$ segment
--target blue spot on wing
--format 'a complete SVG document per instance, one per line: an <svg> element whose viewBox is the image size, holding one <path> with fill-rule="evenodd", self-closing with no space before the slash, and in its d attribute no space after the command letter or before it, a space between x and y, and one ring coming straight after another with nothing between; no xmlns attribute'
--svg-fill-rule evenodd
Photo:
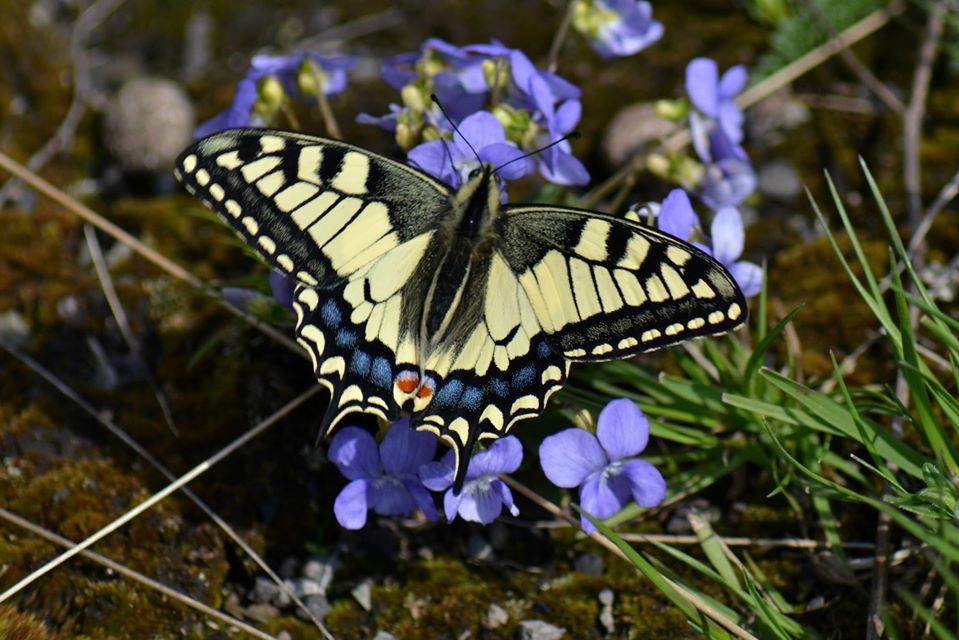
<svg viewBox="0 0 959 640"><path fill-rule="evenodd" d="M334 329L338 328L342 322L342 314L334 299L327 299L320 310L320 315L325 325Z"/></svg>
<svg viewBox="0 0 959 640"><path fill-rule="evenodd" d="M378 357L373 360L370 377L373 383L382 389L387 389L391 386L393 378L392 367L387 359L383 357Z"/></svg>
<svg viewBox="0 0 959 640"><path fill-rule="evenodd" d="M512 386L515 391L520 391L529 387L535 379L536 369L533 364L529 364L514 372L512 378Z"/></svg>
<svg viewBox="0 0 959 640"><path fill-rule="evenodd" d="M335 339L336 345L345 349L351 349L356 347L358 339L357 332L346 329L342 329L337 332Z"/></svg>
<svg viewBox="0 0 959 640"><path fill-rule="evenodd" d="M455 379L451 379L441 386L434 397L433 402L444 407L450 407L456 405L459 401L464 389L464 385L462 381Z"/></svg>
<svg viewBox="0 0 959 640"><path fill-rule="evenodd" d="M357 374L367 378L369 374L372 360L369 354L363 351L357 350L353 354L351 365L351 370Z"/></svg>

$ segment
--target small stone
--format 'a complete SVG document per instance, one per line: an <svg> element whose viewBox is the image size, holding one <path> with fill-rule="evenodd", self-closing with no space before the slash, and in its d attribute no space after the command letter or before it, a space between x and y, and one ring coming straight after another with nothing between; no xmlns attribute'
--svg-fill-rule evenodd
<svg viewBox="0 0 959 640"><path fill-rule="evenodd" d="M757 178L759 191L766 196L782 200L792 200L802 193L802 181L795 167L787 161L772 161L760 167Z"/></svg>
<svg viewBox="0 0 959 640"><path fill-rule="evenodd" d="M284 608L292 604L292 599L286 590L280 589L278 588L271 603L280 608ZM284 585L295 594L296 590L293 581L289 580L284 580Z"/></svg>
<svg viewBox="0 0 959 640"><path fill-rule="evenodd" d="M279 632L276 636L277 640L292 640L292 635L287 631L284 630Z"/></svg>
<svg viewBox="0 0 959 640"><path fill-rule="evenodd" d="M379 630L373 638L373 640L399 640L397 637L390 633L382 630Z"/></svg>
<svg viewBox="0 0 959 640"><path fill-rule="evenodd" d="M265 577L261 576L256 578L253 589L251 591L249 598L257 603L267 603L273 600L280 591L280 589L273 581Z"/></svg>
<svg viewBox="0 0 959 640"><path fill-rule="evenodd" d="M645 145L663 138L674 129L673 123L658 115L655 103L639 103L625 107L614 116L607 127L602 142L603 157L610 166L620 166Z"/></svg>
<svg viewBox="0 0 959 640"><path fill-rule="evenodd" d="M370 580L365 580L354 587L350 592L362 608L368 612L371 611L372 605L371 595L372 581Z"/></svg>
<svg viewBox="0 0 959 640"><path fill-rule="evenodd" d="M581 555L574 560L574 569L578 572L590 577L598 577L602 575L604 571L604 559L598 554L590 552Z"/></svg>
<svg viewBox="0 0 959 640"><path fill-rule="evenodd" d="M615 622L613 610L614 592L609 588L605 588L600 592L598 597L602 607L599 617L600 623L604 628L609 636L615 634Z"/></svg>
<svg viewBox="0 0 959 640"><path fill-rule="evenodd" d="M474 560L486 560L492 557L494 552L491 544L482 536L477 534L474 534L469 537L467 544L468 548L467 552L470 558Z"/></svg>
<svg viewBox="0 0 959 640"><path fill-rule="evenodd" d="M303 598L303 602L316 619L322 620L329 612L332 608L325 595L311 595ZM298 609L297 613L299 617L306 619L307 617L304 611Z"/></svg>
<svg viewBox="0 0 959 640"><path fill-rule="evenodd" d="M325 590L316 581L305 578L301 578L292 581L292 588L297 597L302 598L309 596L320 595L325 595Z"/></svg>
<svg viewBox="0 0 959 640"><path fill-rule="evenodd" d="M140 77L127 82L107 107L104 117L105 144L111 153L126 171L164 171L171 167L178 154L191 143L194 124L194 109L184 90L176 83L167 79L152 77Z"/></svg>
<svg viewBox="0 0 959 640"><path fill-rule="evenodd" d="M502 607L494 603L493 602L488 609L482 621L484 628L492 630L501 626L507 623L509 619L509 613Z"/></svg>
<svg viewBox="0 0 959 640"><path fill-rule="evenodd" d="M23 315L16 310L12 309L0 314L0 337L17 346L22 346L29 340L30 332Z"/></svg>
<svg viewBox="0 0 959 640"><path fill-rule="evenodd" d="M332 580L334 573L334 564L318 558L311 558L304 566L302 570L302 575L318 584L324 594L326 593Z"/></svg>
<svg viewBox="0 0 959 640"><path fill-rule="evenodd" d="M520 636L521 640L558 640L565 635L566 630L560 627L555 626L540 620L525 620L520 622Z"/></svg>
<svg viewBox="0 0 959 640"><path fill-rule="evenodd" d="M275 607L266 603L259 603L248 606L244 611L245 616L257 622L265 623L275 618L279 615L279 610Z"/></svg>

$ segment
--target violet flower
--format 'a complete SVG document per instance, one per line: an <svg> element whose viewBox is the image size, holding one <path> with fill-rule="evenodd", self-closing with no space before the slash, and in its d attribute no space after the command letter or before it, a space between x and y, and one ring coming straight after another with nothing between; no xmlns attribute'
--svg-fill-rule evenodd
<svg viewBox="0 0 959 640"><path fill-rule="evenodd" d="M408 162L456 188L467 180L471 172L481 166L479 161L496 167L515 160L498 171L497 175L506 180L515 180L530 172L532 165L528 159L519 160L523 154L517 147L507 143L503 127L493 115L484 111L479 111L464 119L458 128L462 135L453 133L452 139L438 139L423 143L408 152ZM476 150L476 156L470 146Z"/></svg>
<svg viewBox="0 0 959 640"><path fill-rule="evenodd" d="M384 516L398 516L410 514L418 508L432 521L438 517L432 498L420 482L417 474L419 467L433 459L437 440L431 434L415 431L409 427L409 418L402 418L392 425L378 448L372 435L357 427L347 427L335 434L330 445L328 457L350 481L335 499L334 512L337 520L346 529L360 529L366 524L368 509Z"/></svg>
<svg viewBox="0 0 959 640"><path fill-rule="evenodd" d="M757 295L761 290L763 278L762 269L753 262L739 260L744 247L744 228L741 215L736 207L726 206L719 209L714 216L710 229L711 247L697 242L693 244L725 266L746 297ZM657 224L658 228L684 241L688 241L693 227L698 226L699 221L685 192L680 189L674 189L664 200L660 208Z"/></svg>
<svg viewBox="0 0 959 640"><path fill-rule="evenodd" d="M703 172L698 189L700 199L713 210L726 206L738 206L756 190L757 179L748 157L742 147L727 136L723 128L693 112L690 119L690 128L693 145L703 163Z"/></svg>
<svg viewBox="0 0 959 640"><path fill-rule="evenodd" d="M580 487L580 507L597 519L604 519L613 515L632 499L642 507L652 507L661 503L666 493L666 483L659 471L650 463L634 457L645 449L649 436L648 421L637 405L629 399L618 399L608 403L598 416L596 435L578 428L568 429L546 438L540 446L540 463L548 479L557 486L567 488ZM584 515L581 520L582 529L588 534L596 529Z"/></svg>
<svg viewBox="0 0 959 640"><path fill-rule="evenodd" d="M664 30L662 24L652 19L652 8L649 2L636 0L580 0L574 9L573 26L587 37L592 47L604 58L632 55L650 46L661 38Z"/></svg>
<svg viewBox="0 0 959 640"><path fill-rule="evenodd" d="M454 494L452 487L454 470L454 454L451 450L440 460L420 467L420 476L424 486L434 491L446 491L444 498L444 511L450 523L458 515L464 520L486 524L493 522L500 514L504 505L514 517L520 512L514 503L511 491L497 475L513 473L522 462L522 446L515 436L508 436L497 440L487 449L476 454L470 459L463 488L459 494Z"/></svg>
<svg viewBox="0 0 959 640"><path fill-rule="evenodd" d="M268 77L274 77L282 84L286 94L305 101L309 98L299 89L298 76L304 62L308 61L317 67L322 91L327 95L334 95L343 91L347 85L346 70L356 62L351 56L324 56L311 52L300 52L287 56L258 55L253 57L246 75L238 84L230 105L227 109L211 119L199 125L194 131L194 137L201 138L225 129L246 126L262 126L262 121L252 112L258 98L258 81Z"/></svg>
<svg viewBox="0 0 959 640"><path fill-rule="evenodd" d="M743 65L732 66L719 77L717 62L708 58L695 58L686 67L686 89L694 105L704 114L717 121L732 142L739 143L743 137L742 127L744 115L734 100L744 87L747 79L747 73Z"/></svg>

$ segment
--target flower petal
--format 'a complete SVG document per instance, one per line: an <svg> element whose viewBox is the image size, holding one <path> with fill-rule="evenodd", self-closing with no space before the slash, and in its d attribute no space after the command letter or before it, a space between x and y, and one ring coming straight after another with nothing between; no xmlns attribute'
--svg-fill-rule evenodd
<svg viewBox="0 0 959 640"><path fill-rule="evenodd" d="M722 75L718 86L719 98L722 100L731 100L737 96L745 86L748 76L745 66L741 65L736 65L726 70Z"/></svg>
<svg viewBox="0 0 959 640"><path fill-rule="evenodd" d="M645 449L649 438L649 425L646 417L633 400L624 398L611 401L600 412L597 422L597 436L600 443L605 450L610 460L615 461L636 455Z"/></svg>
<svg viewBox="0 0 959 640"><path fill-rule="evenodd" d="M554 147L548 151L538 156L539 160L537 164L541 175L548 181L561 185L583 185L588 183L590 179L589 174L582 163L568 152L562 150L558 147ZM548 162L542 159L545 154L553 154Z"/></svg>
<svg viewBox="0 0 959 640"><path fill-rule="evenodd" d="M630 489L628 481L624 475L612 476L608 482L604 477L604 473L600 472L593 475L583 485L580 490L580 506L597 519L605 519L619 511L628 500L630 495ZM581 519L584 531L590 533L594 528L585 517Z"/></svg>
<svg viewBox="0 0 959 640"><path fill-rule="evenodd" d="M739 261L727 267L730 273L746 297L754 296L760 293L762 287L763 275L763 270L759 265L746 261Z"/></svg>
<svg viewBox="0 0 959 640"><path fill-rule="evenodd" d="M482 161L497 169L496 174L506 180L516 180L531 172L534 167L533 162L527 158L517 160L525 154L519 149L512 145L503 143L489 145L479 150L479 155ZM506 165L499 169L500 165Z"/></svg>
<svg viewBox="0 0 959 640"><path fill-rule="evenodd" d="M474 481L465 486L458 507L457 512L462 519L483 524L489 524L498 517L502 509L502 502L499 492L493 489L492 483Z"/></svg>
<svg viewBox="0 0 959 640"><path fill-rule="evenodd" d="M462 155L457 147L448 140L442 139L435 139L421 144L409 150L407 157L408 162L435 177L451 184L451 178L454 174L453 167Z"/></svg>
<svg viewBox="0 0 959 640"><path fill-rule="evenodd" d="M742 141L743 137L743 127L744 115L740 108L732 101L720 102L717 118L722 129L733 143L738 143Z"/></svg>
<svg viewBox="0 0 959 640"><path fill-rule="evenodd" d="M351 480L377 478L382 475L378 450L373 436L361 428L349 426L344 428L336 433L332 439L327 456L338 468L343 475Z"/></svg>
<svg viewBox="0 0 959 640"><path fill-rule="evenodd" d="M571 428L545 438L542 443L539 450L540 463L547 478L556 486L570 488L580 485L593 473L603 468L608 461L595 436L581 429Z"/></svg>
<svg viewBox="0 0 959 640"><path fill-rule="evenodd" d="M419 469L419 476L424 485L429 489L435 491L442 491L450 487L453 482L454 467L453 463L454 459L454 455L452 450L446 453L441 460L437 462L433 462L423 465Z"/></svg>
<svg viewBox="0 0 959 640"><path fill-rule="evenodd" d="M272 270L268 277L268 280L272 295L277 302L284 307L291 310L293 309L292 303L295 284L293 280L277 270Z"/></svg>
<svg viewBox="0 0 959 640"><path fill-rule="evenodd" d="M404 485L399 479L389 476L385 476L379 480L368 481L367 487L367 500L370 508L380 515L387 516L405 516L413 512L418 507Z"/></svg>
<svg viewBox="0 0 959 640"><path fill-rule="evenodd" d="M714 258L724 265L730 265L741 255L744 244L744 232L743 221L737 208L730 206L724 206L718 210L712 222L711 229L711 238Z"/></svg>
<svg viewBox="0 0 959 640"><path fill-rule="evenodd" d="M403 473L417 473L420 466L432 460L436 451L436 437L429 433L416 431L410 428L410 420L407 416L393 423L380 446L380 453L383 466L388 474L397 475Z"/></svg>
<svg viewBox="0 0 959 640"><path fill-rule="evenodd" d="M467 473L467 479L479 478L483 476L512 473L520 466L523 457L522 446L519 440L514 436L507 436L495 441L489 448L474 455L470 461Z"/></svg>
<svg viewBox="0 0 959 640"><path fill-rule="evenodd" d="M437 520L438 516L433 498L420 482L412 479L404 479L403 483L409 493L419 509L423 512L426 518L431 521Z"/></svg>
<svg viewBox="0 0 959 640"><path fill-rule="evenodd" d="M366 524L368 507L367 502L367 480L358 479L349 482L338 495L334 504L334 514L340 525L347 529L360 529Z"/></svg>
<svg viewBox="0 0 959 640"><path fill-rule="evenodd" d="M471 155L467 143L478 150L490 145L505 143L506 138L503 126L494 115L486 111L479 111L467 117L458 126L463 137L457 136L453 139L457 145L464 145Z"/></svg>
<svg viewBox="0 0 959 640"><path fill-rule="evenodd" d="M693 59L686 67L686 90L693 104L703 113L710 116L716 117L719 106L718 83L718 68L716 62L712 59L700 57Z"/></svg>
<svg viewBox="0 0 959 640"><path fill-rule="evenodd" d="M558 137L569 133L574 130L580 119L582 110L582 106L580 100L567 100L560 105L555 114L551 129L553 136Z"/></svg>
<svg viewBox="0 0 959 640"><path fill-rule="evenodd" d="M666 483L660 472L650 463L644 460L635 459L624 462L622 467L623 473L621 477L626 479L633 498L639 506L647 508L657 506L664 500L666 493Z"/></svg>
<svg viewBox="0 0 959 640"><path fill-rule="evenodd" d="M444 495L444 512L448 522L452 522L455 518L459 509L461 503L465 495L465 491L458 494L454 494L453 490L449 488Z"/></svg>
<svg viewBox="0 0 959 640"><path fill-rule="evenodd" d="M498 493L501 501L507 508L513 517L519 515L519 509L515 505L511 491L507 485L503 481L496 479L491 484L492 489Z"/></svg>
<svg viewBox="0 0 959 640"><path fill-rule="evenodd" d="M657 220L657 228L683 241L688 241L693 226L698 226L699 221L693 209L688 196L683 189L673 189L662 202Z"/></svg>

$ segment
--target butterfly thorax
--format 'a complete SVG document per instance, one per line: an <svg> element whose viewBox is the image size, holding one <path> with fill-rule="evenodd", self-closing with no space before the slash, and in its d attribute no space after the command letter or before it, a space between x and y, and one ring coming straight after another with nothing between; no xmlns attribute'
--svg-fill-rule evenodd
<svg viewBox="0 0 959 640"><path fill-rule="evenodd" d="M472 306L462 299L468 284L485 270L493 236L492 223L499 209L500 190L492 170L487 166L469 180L458 190L452 203L450 219L437 231L432 248L422 265L431 272L432 281L424 302L421 329L421 344L427 352L447 335L451 327L463 324L463 314Z"/></svg>

